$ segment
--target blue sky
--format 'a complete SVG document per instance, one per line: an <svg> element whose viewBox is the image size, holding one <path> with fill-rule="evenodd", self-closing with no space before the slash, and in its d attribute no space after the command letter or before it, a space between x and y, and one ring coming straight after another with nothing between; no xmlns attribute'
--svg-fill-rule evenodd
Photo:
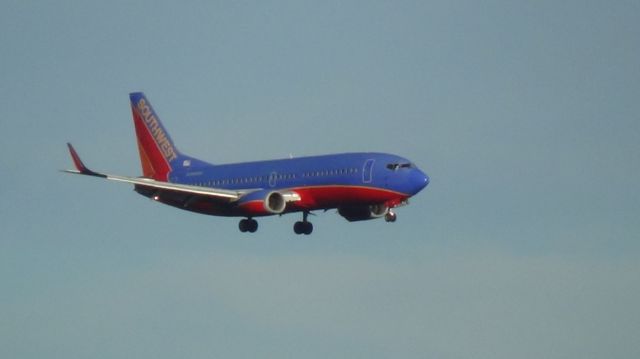
<svg viewBox="0 0 640 359"><path fill-rule="evenodd" d="M213 357L388 358L541 358L627 358L640 356L640 246L639 205L640 154L640 5L633 1L476 1L312 2L306 1L162 2L3 2L0 14L0 172L0 357L14 358ZM251 237L238 232L236 220L196 215L156 204L135 194L129 186L64 175L56 170L71 167L64 142L72 141L90 167L112 173L138 175L140 171L127 93L144 90L182 152L216 163L350 151L385 151L409 157L431 176L431 185L398 213L398 223L375 221L351 224L330 211L312 218L316 229L311 237L300 238L291 233L295 215L260 220L260 231Z"/></svg>

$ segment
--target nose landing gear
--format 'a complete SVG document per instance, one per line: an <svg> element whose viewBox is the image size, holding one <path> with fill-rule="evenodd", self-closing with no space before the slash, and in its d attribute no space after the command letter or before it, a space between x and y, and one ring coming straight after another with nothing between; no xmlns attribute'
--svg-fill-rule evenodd
<svg viewBox="0 0 640 359"><path fill-rule="evenodd" d="M294 233L299 234L303 234L307 235L311 234L313 230L313 226L312 223L307 221L308 216L309 212L304 210L303 215L303 221L299 221L295 223L293 229L294 229Z"/></svg>
<svg viewBox="0 0 640 359"><path fill-rule="evenodd" d="M397 215L393 212L390 209L385 215L385 221L388 222L395 222L397 218Z"/></svg>

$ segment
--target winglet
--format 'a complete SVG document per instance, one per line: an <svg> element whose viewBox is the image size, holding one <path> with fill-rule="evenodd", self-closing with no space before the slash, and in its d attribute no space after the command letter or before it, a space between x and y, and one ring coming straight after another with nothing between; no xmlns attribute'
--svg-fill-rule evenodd
<svg viewBox="0 0 640 359"><path fill-rule="evenodd" d="M70 143L67 143L68 148L76 169L78 171L67 171L65 172L76 173L100 177L105 177L107 176L93 171L87 168L82 161L76 151Z"/></svg>

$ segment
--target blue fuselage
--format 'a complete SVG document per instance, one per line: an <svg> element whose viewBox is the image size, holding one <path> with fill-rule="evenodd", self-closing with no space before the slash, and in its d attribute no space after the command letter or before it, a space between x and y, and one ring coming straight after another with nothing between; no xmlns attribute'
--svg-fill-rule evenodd
<svg viewBox="0 0 640 359"><path fill-rule="evenodd" d="M289 207L286 212L305 210L325 209L359 205L382 204L396 205L419 192L430 182L427 175L406 159L395 155L382 153L345 153L339 154L217 165L213 165L185 163L182 168L173 170L169 177L170 182L183 184L242 191L253 191L245 196L247 200L258 199L264 191L291 191L302 194L302 201ZM184 209L218 215L257 216L262 214L250 214L240 206L228 206L194 205ZM172 204L169 198L165 203ZM178 202L183 203L182 197Z"/></svg>

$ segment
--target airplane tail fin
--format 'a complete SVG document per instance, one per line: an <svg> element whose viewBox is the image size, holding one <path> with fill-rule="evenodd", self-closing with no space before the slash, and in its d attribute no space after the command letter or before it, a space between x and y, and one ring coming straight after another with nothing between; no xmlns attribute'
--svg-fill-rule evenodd
<svg viewBox="0 0 640 359"><path fill-rule="evenodd" d="M152 107L150 103L142 92L129 93L133 118L142 168L143 176L161 181L168 181L170 172L181 169L197 165L208 165L207 163L185 155L180 153Z"/></svg>

